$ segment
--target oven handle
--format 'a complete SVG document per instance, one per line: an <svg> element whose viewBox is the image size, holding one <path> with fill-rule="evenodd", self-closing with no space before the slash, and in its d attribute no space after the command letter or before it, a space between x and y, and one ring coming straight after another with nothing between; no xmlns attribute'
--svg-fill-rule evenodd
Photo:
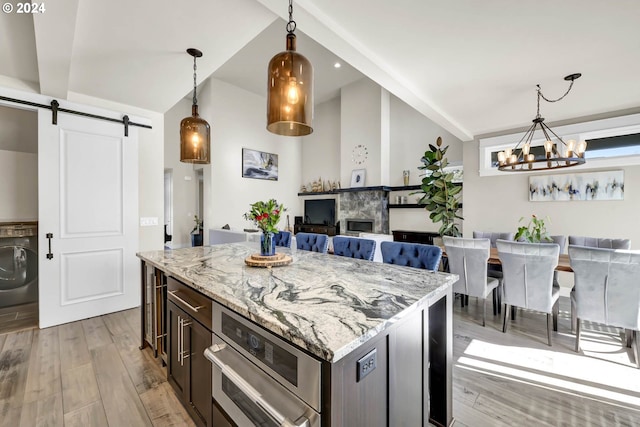
<svg viewBox="0 0 640 427"><path fill-rule="evenodd" d="M298 419L295 424L282 415L265 400L260 393L256 390L238 374L231 368L219 359L215 353L222 351L227 346L224 344L215 344L204 351L205 357L209 360L246 395L257 405L276 421L280 427L311 427L309 420L303 416Z"/></svg>

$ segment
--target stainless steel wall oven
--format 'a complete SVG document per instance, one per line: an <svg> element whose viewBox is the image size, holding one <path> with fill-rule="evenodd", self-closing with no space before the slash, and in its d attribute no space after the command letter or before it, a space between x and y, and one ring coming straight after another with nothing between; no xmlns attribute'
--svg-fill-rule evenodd
<svg viewBox="0 0 640 427"><path fill-rule="evenodd" d="M213 309L213 345L205 351L205 356L213 363L213 378L212 395L217 403L239 427L254 426L320 427L320 407L321 362L309 355L285 342L268 331L214 302Z"/></svg>

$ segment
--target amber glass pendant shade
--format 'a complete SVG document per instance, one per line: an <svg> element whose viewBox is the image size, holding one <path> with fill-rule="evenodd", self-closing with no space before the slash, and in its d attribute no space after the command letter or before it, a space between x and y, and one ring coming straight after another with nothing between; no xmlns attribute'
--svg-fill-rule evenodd
<svg viewBox="0 0 640 427"><path fill-rule="evenodd" d="M268 70L267 128L271 133L287 136L304 136L312 133L313 105L313 68L310 62L302 55L296 52L296 36L292 33L288 33L286 41L286 51L279 53L272 58L269 64Z"/></svg>
<svg viewBox="0 0 640 427"><path fill-rule="evenodd" d="M180 161L185 163L210 164L210 125L198 115L198 105L192 105L192 116L182 119L180 126Z"/></svg>

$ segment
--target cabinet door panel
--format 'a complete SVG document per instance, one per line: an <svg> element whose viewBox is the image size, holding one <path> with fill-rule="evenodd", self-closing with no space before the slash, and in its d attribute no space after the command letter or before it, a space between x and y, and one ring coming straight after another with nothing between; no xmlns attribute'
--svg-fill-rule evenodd
<svg viewBox="0 0 640 427"><path fill-rule="evenodd" d="M211 426L212 414L212 369L211 362L204 357L204 350L212 345L212 335L206 328L194 320L190 327L190 377L189 392L190 402L196 413L202 421L202 425Z"/></svg>
<svg viewBox="0 0 640 427"><path fill-rule="evenodd" d="M169 325L169 336L167 352L167 373L169 382L183 399L186 397L187 378L189 365L189 359L187 359L181 364L179 360L179 356L178 352L182 349L182 345L184 341L180 326L181 320L189 320L187 315L172 302L168 302L167 307L167 321Z"/></svg>

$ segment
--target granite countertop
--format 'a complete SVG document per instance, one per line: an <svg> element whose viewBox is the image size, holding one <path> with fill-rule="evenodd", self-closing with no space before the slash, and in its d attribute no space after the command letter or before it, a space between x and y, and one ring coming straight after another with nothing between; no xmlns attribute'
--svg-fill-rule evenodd
<svg viewBox="0 0 640 427"><path fill-rule="evenodd" d="M455 275L312 252L278 247L277 251L292 255L293 262L286 266L267 269L246 266L243 259L259 251L257 243L234 243L211 246L139 253L138 257L281 337L330 362L337 361L428 300L430 296L453 284L459 278Z"/></svg>

